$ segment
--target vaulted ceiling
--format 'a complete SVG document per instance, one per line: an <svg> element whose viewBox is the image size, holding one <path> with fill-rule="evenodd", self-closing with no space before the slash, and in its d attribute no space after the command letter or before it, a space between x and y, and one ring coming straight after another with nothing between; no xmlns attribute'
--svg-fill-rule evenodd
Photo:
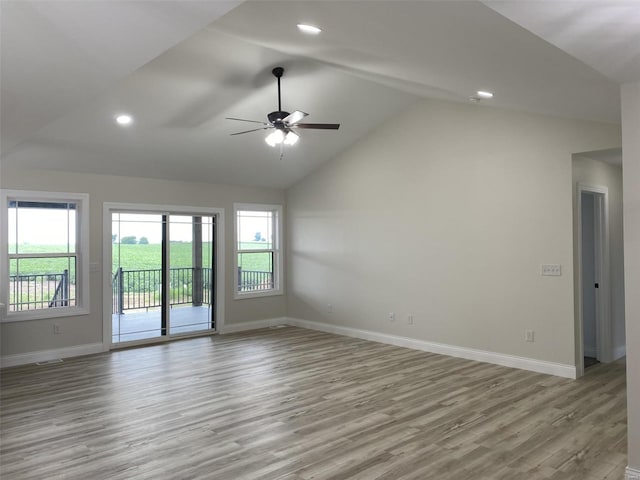
<svg viewBox="0 0 640 480"><path fill-rule="evenodd" d="M83 1L1 1L1 101L2 165L286 188L389 119L396 118L410 104L426 97L464 102L479 89L495 91L495 99L483 101L477 108L497 107L606 122L619 122L619 83L640 80L640 3L633 1L546 2L542 1L293 1L219 2L183 1ZM263 131L236 136L229 135L252 126L224 119L231 116L263 121L269 111L277 110L276 84L270 70L279 64L286 69L282 81L283 109L309 112L308 122L341 122L339 131L303 131L300 143L283 151L266 146ZM304 36L295 26L300 22L319 25L324 31L318 36ZM123 129L113 119L123 111L132 115L135 123Z"/></svg>

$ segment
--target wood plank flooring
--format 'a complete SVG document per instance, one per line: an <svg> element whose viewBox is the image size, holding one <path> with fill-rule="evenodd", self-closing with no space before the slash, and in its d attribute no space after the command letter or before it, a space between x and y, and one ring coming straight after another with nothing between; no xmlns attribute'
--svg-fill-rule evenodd
<svg viewBox="0 0 640 480"><path fill-rule="evenodd" d="M9 368L1 371L1 425L0 476L3 480L58 479L125 479L306 480L317 479L404 480L415 479L462 480L471 479L582 480L623 479L626 462L626 405L624 364L595 365L583 379L575 381L291 327L177 341L167 344L70 359L58 364Z"/></svg>

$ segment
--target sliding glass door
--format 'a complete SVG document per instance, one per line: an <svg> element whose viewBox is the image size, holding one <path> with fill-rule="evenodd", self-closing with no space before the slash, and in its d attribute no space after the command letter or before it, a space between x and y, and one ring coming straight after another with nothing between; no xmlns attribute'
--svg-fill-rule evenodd
<svg viewBox="0 0 640 480"><path fill-rule="evenodd" d="M169 232L170 286L170 335L205 330L213 328L212 304L211 299L212 292L213 246L213 226L212 217L189 216L171 216L169 226Z"/></svg>
<svg viewBox="0 0 640 480"><path fill-rule="evenodd" d="M113 344L196 333L215 329L215 302L214 273L215 245L214 241L215 217L165 213L111 212L112 238L112 322L111 335Z"/></svg>

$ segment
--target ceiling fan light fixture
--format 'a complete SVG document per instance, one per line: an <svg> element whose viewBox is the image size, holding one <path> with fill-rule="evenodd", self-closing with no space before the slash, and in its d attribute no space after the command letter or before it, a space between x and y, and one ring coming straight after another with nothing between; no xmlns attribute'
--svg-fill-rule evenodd
<svg viewBox="0 0 640 480"><path fill-rule="evenodd" d="M319 28L315 26L307 24L303 24L301 23L296 25L301 32L308 34L315 35L319 34L322 30Z"/></svg>
<svg viewBox="0 0 640 480"><path fill-rule="evenodd" d="M269 146L274 147L279 144L283 142L285 138L283 131L280 129L276 129L265 138L265 141Z"/></svg>
<svg viewBox="0 0 640 480"><path fill-rule="evenodd" d="M289 131L285 137L284 140L284 144L293 146L297 143L299 139L299 135L291 131Z"/></svg>

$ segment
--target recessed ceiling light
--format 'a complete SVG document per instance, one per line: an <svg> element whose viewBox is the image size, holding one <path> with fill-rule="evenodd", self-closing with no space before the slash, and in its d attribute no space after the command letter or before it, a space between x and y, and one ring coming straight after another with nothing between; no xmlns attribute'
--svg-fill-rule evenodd
<svg viewBox="0 0 640 480"><path fill-rule="evenodd" d="M116 122L120 125L127 125L131 124L133 120L131 116L126 114L122 114L117 116L116 117Z"/></svg>
<svg viewBox="0 0 640 480"><path fill-rule="evenodd" d="M306 24L297 24L298 29L304 33L316 35L320 33L322 30L318 27Z"/></svg>
<svg viewBox="0 0 640 480"><path fill-rule="evenodd" d="M477 91L477 96L481 98L486 99L493 98L493 93L486 91Z"/></svg>

